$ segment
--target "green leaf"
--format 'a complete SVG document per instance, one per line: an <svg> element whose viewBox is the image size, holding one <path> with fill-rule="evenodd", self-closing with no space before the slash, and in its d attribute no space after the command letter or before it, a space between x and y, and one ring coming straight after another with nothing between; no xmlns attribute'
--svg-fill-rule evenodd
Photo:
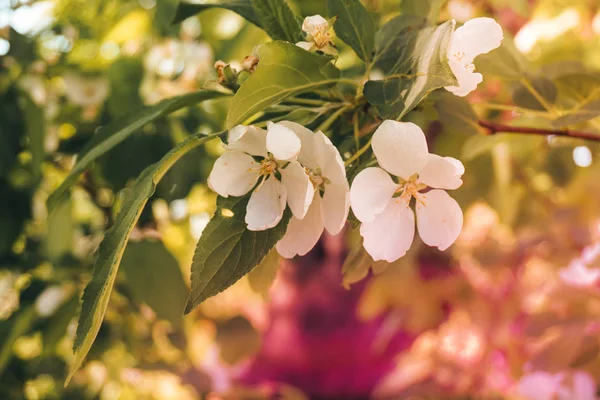
<svg viewBox="0 0 600 400"><path fill-rule="evenodd" d="M59 342L65 335L66 332L69 325L75 316L79 307L79 298L75 294L71 299L62 304L56 312L49 320L47 328L44 329L42 333L43 349L43 354L48 357L54 353Z"/></svg>
<svg viewBox="0 0 600 400"><path fill-rule="evenodd" d="M513 102L518 106L530 109L545 111L544 107L528 89L523 84L519 84L513 92ZM534 78L530 78L530 82L533 87L548 104L554 104L557 97L557 89L553 82L546 78L542 77L536 77Z"/></svg>
<svg viewBox="0 0 600 400"><path fill-rule="evenodd" d="M37 315L34 306L32 305L20 310L4 323L10 324L9 326L7 335L0 337L0 375L1 377L11 359L13 354L13 345L18 338L28 333L35 321Z"/></svg>
<svg viewBox="0 0 600 400"><path fill-rule="evenodd" d="M365 98L376 108L383 118L392 118L399 119L419 104L433 90L446 86L456 84L456 80L448 64L447 51L454 28L454 21L449 21L436 27L423 26L423 19L412 16L399 16L389 22L378 32L376 42L376 62L388 76L383 80L367 82L364 89Z"/></svg>
<svg viewBox="0 0 600 400"><path fill-rule="evenodd" d="M34 177L38 178L41 173L41 169L45 156L44 142L45 140L45 118L43 109L37 105L28 97L24 97L24 115L26 123L26 129L28 140L28 149L31 154L31 169Z"/></svg>
<svg viewBox="0 0 600 400"><path fill-rule="evenodd" d="M574 111L569 112L569 113L558 118L553 121L553 125L558 128L562 128L588 121L592 119L600 117L600 99L585 104Z"/></svg>
<svg viewBox="0 0 600 400"><path fill-rule="evenodd" d="M467 139L463 147L460 159L466 162L488 153L497 145L505 142L508 140L507 135L497 134L493 135L475 135Z"/></svg>
<svg viewBox="0 0 600 400"><path fill-rule="evenodd" d="M195 15L211 8L220 8L229 10L236 13L255 25L262 28L261 21L250 0L181 0L177 9L174 21L174 23L179 23L191 16Z"/></svg>
<svg viewBox="0 0 600 400"><path fill-rule="evenodd" d="M456 96L449 92L445 91L436 92L435 107L437 111L440 122L447 131L469 135L476 135L482 133L478 123L479 119L468 100L463 97Z"/></svg>
<svg viewBox="0 0 600 400"><path fill-rule="evenodd" d="M192 286L186 309L187 314L205 300L219 293L228 288L262 262L269 252L286 232L287 224L292 214L287 209L282 220L276 227L263 231L251 231L246 228L245 217L248 198L225 198L219 197L217 203L217 209L214 216L206 227L199 241L193 258L191 278Z"/></svg>
<svg viewBox="0 0 600 400"><path fill-rule="evenodd" d="M211 90L201 90L196 92L164 100L153 106L147 107L136 113L132 113L129 117L116 121L100 129L85 146L80 153L76 162L66 179L62 183L49 197L47 203L49 213L54 209L66 191L93 162L119 144L145 125L163 116L185 107L204 101L221 97L228 94L219 91Z"/></svg>
<svg viewBox="0 0 600 400"><path fill-rule="evenodd" d="M104 239L100 245L94 266L93 275L84 292L82 300L82 308L74 343L74 356L66 382L66 386L86 357L99 331L108 303L123 254L129 237L147 202L154 192L156 185L172 165L188 151L223 133L218 133L207 136L193 135L168 153L162 160L146 168L138 178L132 188L127 192L120 211L113 226L105 234Z"/></svg>
<svg viewBox="0 0 600 400"><path fill-rule="evenodd" d="M372 258L364 248L361 241L355 245L346 258L342 267L342 282L343 286L349 289L351 285L358 282L367 277L370 270L376 275L387 269L390 263L383 261L374 261Z"/></svg>
<svg viewBox="0 0 600 400"><path fill-rule="evenodd" d="M512 39L505 32L505 36L501 43L500 47L486 54L478 56L475 60L476 70L484 76L497 76L504 79L511 80L517 80L525 76L531 69L527 60L516 48Z"/></svg>
<svg viewBox="0 0 600 400"><path fill-rule="evenodd" d="M335 29L337 36L351 47L362 60L368 63L371 60L374 46L376 28L375 23L372 17L359 0L328 0L328 8L330 18L337 17L335 24Z"/></svg>
<svg viewBox="0 0 600 400"><path fill-rule="evenodd" d="M436 23L439 17L440 11L446 0L402 0L401 5L400 5L402 14L409 15L413 15L422 17L426 19L432 23Z"/></svg>
<svg viewBox="0 0 600 400"><path fill-rule="evenodd" d="M162 242L154 241L130 242L123 256L121 264L126 276L126 280L134 298L139 302L145 303L154 310L158 318L170 321L173 325L178 326L182 323L183 313L188 293L188 289L183 277L177 260L165 247Z"/></svg>
<svg viewBox="0 0 600 400"><path fill-rule="evenodd" d="M290 43L277 41L261 45L258 51L259 63L256 69L252 74L242 85L233 98L229 111L226 124L228 128L238 125L250 117L270 106L290 97L319 88L335 84L339 75L339 71L329 63L330 59L326 57L310 53Z"/></svg>
<svg viewBox="0 0 600 400"><path fill-rule="evenodd" d="M48 230L45 243L45 252L49 260L56 262L61 260L62 257L70 253L73 245L73 239L75 226L72 215L72 203L69 199L62 202L58 205L53 213L48 216L47 221Z"/></svg>
<svg viewBox="0 0 600 400"><path fill-rule="evenodd" d="M571 73L556 78L554 82L558 89L557 105L570 109L566 114L553 121L553 125L559 128L562 128L591 120L600 116L600 78L594 75L583 73Z"/></svg>
<svg viewBox="0 0 600 400"><path fill-rule="evenodd" d="M276 277L280 265L281 257L274 247L263 260L261 263L248 273L248 280L250 287L254 292L258 293L266 300L268 300L269 291Z"/></svg>
<svg viewBox="0 0 600 400"><path fill-rule="evenodd" d="M253 6L260 19L263 28L272 39L277 40L283 40L294 43L302 40L302 21L290 8L286 0L250 0Z"/></svg>

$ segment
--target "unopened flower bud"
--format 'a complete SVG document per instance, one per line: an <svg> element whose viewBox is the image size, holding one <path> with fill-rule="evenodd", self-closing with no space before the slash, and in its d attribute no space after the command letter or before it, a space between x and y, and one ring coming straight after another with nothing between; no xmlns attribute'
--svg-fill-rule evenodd
<svg viewBox="0 0 600 400"><path fill-rule="evenodd" d="M250 72L254 72L255 69L258 64L259 60L256 56L251 55L246 57L245 57L242 63L242 66L244 70Z"/></svg>

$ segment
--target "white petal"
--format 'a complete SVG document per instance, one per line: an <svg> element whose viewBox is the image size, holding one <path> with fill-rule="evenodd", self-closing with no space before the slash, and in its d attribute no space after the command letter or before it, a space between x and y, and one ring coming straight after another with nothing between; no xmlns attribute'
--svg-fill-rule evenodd
<svg viewBox="0 0 600 400"><path fill-rule="evenodd" d="M478 84L483 81L483 76L479 73L471 72L461 63L450 61L449 64L453 73L456 77L458 82L458 86L447 86L444 88L457 96L463 97L466 96L477 88Z"/></svg>
<svg viewBox="0 0 600 400"><path fill-rule="evenodd" d="M311 35L313 35L317 32L318 28L328 24L327 20L320 15L312 15L314 16L309 16L304 19L302 27L303 31Z"/></svg>
<svg viewBox="0 0 600 400"><path fill-rule="evenodd" d="M233 150L235 151L227 151L217 159L208 178L208 184L211 189L223 197L234 196L242 196L249 192L254 186L259 176L260 166L251 156L242 152Z"/></svg>
<svg viewBox="0 0 600 400"><path fill-rule="evenodd" d="M303 219L306 214L312 201L315 192L313 185L303 167L298 162L292 161L287 165L285 169L280 169L283 184L286 188L287 194L287 201L294 216L299 219Z"/></svg>
<svg viewBox="0 0 600 400"><path fill-rule="evenodd" d="M337 235L341 231L344 226L348 216L350 204L350 193L347 187L333 184L326 185L321 204L322 218L328 232L333 235Z"/></svg>
<svg viewBox="0 0 600 400"><path fill-rule="evenodd" d="M422 195L426 206L417 203L416 211L418 232L424 243L430 246L436 247L440 250L445 250L452 245L459 235L461 231L463 223L463 214L461 209L457 202L453 199L443 190L433 190Z"/></svg>
<svg viewBox="0 0 600 400"><path fill-rule="evenodd" d="M297 135L292 130L281 124L277 123L268 122L267 127L267 131L266 146L268 151L278 160L285 161L295 159L301 151L301 142Z"/></svg>
<svg viewBox="0 0 600 400"><path fill-rule="evenodd" d="M271 176L258 188L253 191L247 206L247 211L245 219L248 229L254 231L259 231L269 229L275 226L281 221L286 205L286 201L287 195L285 186L279 181Z"/></svg>
<svg viewBox="0 0 600 400"><path fill-rule="evenodd" d="M355 178L350 189L350 198L352 210L357 218L362 222L367 222L371 221L386 208L389 201L400 186L395 183L387 172L380 168L374 167L363 169Z"/></svg>
<svg viewBox="0 0 600 400"><path fill-rule="evenodd" d="M311 51L314 47L315 49L315 44L312 42L301 41L301 42L296 43L296 47L297 46L307 51Z"/></svg>
<svg viewBox="0 0 600 400"><path fill-rule="evenodd" d="M459 188L463 183L461 178L465 171L463 164L457 159L450 157L443 157L433 154L429 154L428 159L429 160L425 167L419 172L419 177L418 181L427 185L433 188L442 189L447 189L451 190Z"/></svg>
<svg viewBox="0 0 600 400"><path fill-rule="evenodd" d="M300 140L301 144L301 149L297 159L303 166L316 171L318 164L315 152L316 152L315 145L315 134L310 130L297 123L289 121L280 121L278 124L285 126L294 132Z"/></svg>
<svg viewBox="0 0 600 400"><path fill-rule="evenodd" d="M323 232L324 226L321 217L321 212L320 197L316 192L310 208L304 219L300 220L294 217L290 221L285 235L277 244L277 249L280 255L286 258L291 258L297 255L305 255L315 246Z"/></svg>
<svg viewBox="0 0 600 400"><path fill-rule="evenodd" d="M372 144L372 148L381 167L389 172L406 180L412 175L422 169L425 165L427 161L428 149L426 139L424 134L420 127L412 123L400 122L390 120L386 120L381 124L373 135Z"/></svg>
<svg viewBox="0 0 600 400"><path fill-rule="evenodd" d="M266 140L267 132L263 129L252 126L247 126L239 125L229 130L228 137L228 142L227 149L234 149L242 151L251 155L257 156L266 157L267 153L266 146Z"/></svg>
<svg viewBox="0 0 600 400"><path fill-rule="evenodd" d="M314 134L315 145L314 145L318 166L321 170L322 175L333 183L342 186L349 187L346 176L346 169L342 158L337 148L332 144L331 140L320 131L319 131Z"/></svg>
<svg viewBox="0 0 600 400"><path fill-rule="evenodd" d="M593 378L586 372L582 371L574 372L572 379L573 383L573 395L569 398L565 398L564 400L576 399L579 400L597 400L598 398L596 395L597 387L595 382Z"/></svg>
<svg viewBox="0 0 600 400"><path fill-rule="evenodd" d="M388 262L393 262L405 255L412 243L414 236L414 214L404 201L399 198L389 199L386 207L383 212L376 216L374 220L361 225L360 232L363 238L363 245L366 251L370 254L374 261L384 260Z"/></svg>
<svg viewBox="0 0 600 400"><path fill-rule="evenodd" d="M476 18L468 21L453 33L452 40L448 53L448 58L454 61L460 61L464 65L472 63L475 58L479 55L487 53L499 47L503 38L503 34L501 26L492 18Z"/></svg>

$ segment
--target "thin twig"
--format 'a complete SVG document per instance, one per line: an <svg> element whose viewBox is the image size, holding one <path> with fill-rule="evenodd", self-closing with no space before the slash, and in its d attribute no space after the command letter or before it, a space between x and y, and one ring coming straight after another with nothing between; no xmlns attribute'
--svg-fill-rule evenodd
<svg viewBox="0 0 600 400"><path fill-rule="evenodd" d="M600 135L592 133L572 130L557 130L537 128L513 126L494 123L486 121L479 121L480 126L487 129L490 135L501 133L507 133L528 134L546 136L557 136L568 137L586 140L596 141L600 141Z"/></svg>

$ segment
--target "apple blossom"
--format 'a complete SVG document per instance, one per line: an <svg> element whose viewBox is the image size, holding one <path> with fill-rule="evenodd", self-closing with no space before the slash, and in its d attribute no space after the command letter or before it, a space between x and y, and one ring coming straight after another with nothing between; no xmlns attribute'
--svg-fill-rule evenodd
<svg viewBox="0 0 600 400"><path fill-rule="evenodd" d="M415 124L386 120L379 127L372 137L372 149L381 168L369 167L360 172L354 180L350 192L351 204L354 214L362 223L360 232L364 240L363 245L375 261L382 260L392 262L403 256L411 245L414 237L415 216L409 205L413 196L416 201L417 229L422 239L426 244L445 250L456 240L462 228L463 214L458 204L443 189L456 189L462 185L461 177L464 172L464 167L460 161L450 157L442 157L429 153L425 136L422 130ZM429 187L433 189L425 193L420 192ZM397 177L397 181L391 178L390 174Z"/></svg>
<svg viewBox="0 0 600 400"><path fill-rule="evenodd" d="M79 74L71 72L67 72L63 76L65 95L71 103L84 107L92 106L102 103L108 96L110 90L108 80L103 77L85 77Z"/></svg>
<svg viewBox="0 0 600 400"><path fill-rule="evenodd" d="M349 210L349 188L344 163L337 149L327 137L320 131L315 133L297 123L289 122L280 123L293 131L301 139L302 145L298 160L305 169L314 188L313 200L304 218L292 217L288 226L286 234L277 244L277 250L283 257L290 258L296 255L305 255L316 245L325 228L332 235L338 234L345 224Z"/></svg>
<svg viewBox="0 0 600 400"><path fill-rule="evenodd" d="M448 58L450 67L458 82L458 86L450 86L444 87L449 91L458 96L464 97L477 88L477 85L482 82L483 76L479 73L475 73L475 66L473 62L478 55L485 54L499 47L503 38L503 32L501 27L493 18L476 18L468 21L454 32L451 39L451 43L448 49Z"/></svg>
<svg viewBox="0 0 600 400"><path fill-rule="evenodd" d="M332 28L329 21L319 15L305 17L302 27L302 29L306 36L307 41L298 42L296 45L308 51L320 51L326 54L334 55L337 54L337 50L333 42L333 37Z"/></svg>
<svg viewBox="0 0 600 400"><path fill-rule="evenodd" d="M301 165L296 161L301 147L301 141L295 133L283 124L269 122L266 131L253 126L237 126L229 131L225 153L217 159L208 179L209 187L223 197L234 196L243 196L254 188L249 200L245 219L248 229L254 231L265 230L276 226L281 220L287 203L295 217L304 218L313 199L313 185Z"/></svg>
<svg viewBox="0 0 600 400"><path fill-rule="evenodd" d="M581 257L575 258L570 262L568 267L559 270L559 276L562 282L569 286L582 287L592 287L600 282L600 269L594 268L588 268L591 263L596 260L600 252L600 245L597 244L586 247L583 251Z"/></svg>

